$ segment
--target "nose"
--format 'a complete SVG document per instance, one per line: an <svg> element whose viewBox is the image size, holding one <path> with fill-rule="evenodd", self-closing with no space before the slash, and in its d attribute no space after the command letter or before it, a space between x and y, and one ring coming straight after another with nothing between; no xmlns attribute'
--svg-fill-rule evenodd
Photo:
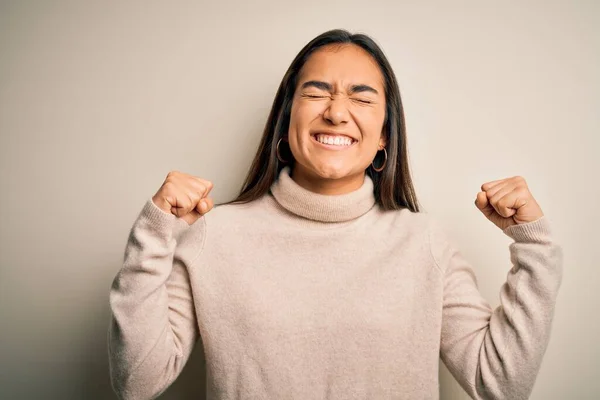
<svg viewBox="0 0 600 400"><path fill-rule="evenodd" d="M350 118L346 103L346 100L343 96L338 98L332 98L329 103L323 114L323 118L328 121L333 125L337 125L348 122Z"/></svg>

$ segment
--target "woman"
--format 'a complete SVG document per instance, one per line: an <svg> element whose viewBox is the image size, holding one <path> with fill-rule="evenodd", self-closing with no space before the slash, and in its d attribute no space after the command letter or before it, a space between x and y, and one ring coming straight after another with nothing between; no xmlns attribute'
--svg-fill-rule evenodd
<svg viewBox="0 0 600 400"><path fill-rule="evenodd" d="M113 386L121 398L148 399L164 391L181 372L198 338L202 338L207 364L208 399L438 399L438 362L440 358L472 398L526 399L530 394L550 335L554 306L562 275L562 251L551 235L549 223L522 178L514 177L484 184L474 200L477 208L515 242L509 246L513 265L501 290L501 305L493 311L478 291L472 268L434 219L419 210L409 171L403 110L397 83L390 65L379 47L367 36L334 29L319 36L305 46L292 63L279 87L259 148L239 197L233 202L215 207L209 195L213 183L184 173L171 172L155 195L146 203L131 230L123 265L111 289L110 363Z"/></svg>

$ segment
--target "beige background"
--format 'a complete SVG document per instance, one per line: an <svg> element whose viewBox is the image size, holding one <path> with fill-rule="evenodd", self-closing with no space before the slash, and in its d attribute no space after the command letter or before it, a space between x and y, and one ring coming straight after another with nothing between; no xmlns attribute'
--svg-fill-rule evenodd
<svg viewBox="0 0 600 400"><path fill-rule="evenodd" d="M303 45L324 30L341 27L370 34L381 44L397 73L406 110L411 160L418 197L427 210L442 219L475 267L481 291L494 307L499 304L498 293L509 269L508 238L484 218L472 204L479 187L486 181L522 174L551 221L565 252L565 275L557 306L553 335L531 399L590 399L599 397L600 346L598 249L600 116L600 2L440 2L436 5L397 1L337 1L187 2L134 2L18 1L0 2L0 364L0 399L113 399L108 377L106 334L109 317L107 294L112 280L120 266L128 231L144 202L157 190L169 170L177 169L213 180L216 200L229 200L238 189L253 155L277 86L290 62ZM203 398L203 358L199 347L182 375L163 398ZM441 399L467 398L444 368L441 369Z"/></svg>

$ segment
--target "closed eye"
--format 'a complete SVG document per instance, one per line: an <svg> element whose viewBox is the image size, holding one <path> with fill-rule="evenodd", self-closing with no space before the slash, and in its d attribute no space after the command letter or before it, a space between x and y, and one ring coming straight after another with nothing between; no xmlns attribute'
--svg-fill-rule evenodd
<svg viewBox="0 0 600 400"><path fill-rule="evenodd" d="M352 99L354 100L364 104L372 104L373 102L368 100L360 99Z"/></svg>

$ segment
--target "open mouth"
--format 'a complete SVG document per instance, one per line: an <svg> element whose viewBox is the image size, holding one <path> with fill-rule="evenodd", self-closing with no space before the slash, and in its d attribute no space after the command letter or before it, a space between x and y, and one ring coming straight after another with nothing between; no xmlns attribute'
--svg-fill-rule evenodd
<svg viewBox="0 0 600 400"><path fill-rule="evenodd" d="M347 136L341 135L334 135L322 134L318 133L311 136L314 141L328 148L341 149L349 148L358 141Z"/></svg>

